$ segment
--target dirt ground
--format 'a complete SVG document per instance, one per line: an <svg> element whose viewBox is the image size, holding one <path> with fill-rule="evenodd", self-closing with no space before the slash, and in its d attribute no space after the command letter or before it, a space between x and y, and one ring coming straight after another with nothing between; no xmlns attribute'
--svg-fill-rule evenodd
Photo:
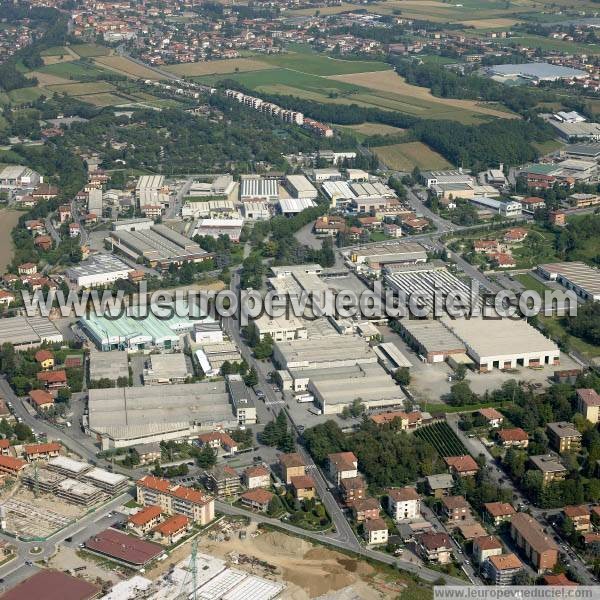
<svg viewBox="0 0 600 600"><path fill-rule="evenodd" d="M0 272L4 272L8 264L11 262L13 254L13 244L11 234L12 229L17 225L18 220L22 213L18 211L9 209L0 209Z"/></svg>
<svg viewBox="0 0 600 600"><path fill-rule="evenodd" d="M49 561L49 567L63 571L63 570L74 569L82 567L87 567L77 573L77 576L85 579L93 583L99 578L105 581L110 581L113 585L122 580L115 572L104 569L96 562L92 560L86 560L80 557L74 549L61 545L58 551Z"/></svg>
<svg viewBox="0 0 600 600"><path fill-rule="evenodd" d="M102 56L93 59L100 67L104 67L124 74L134 78L140 78L152 80L158 80L162 78L154 71L124 57L118 56Z"/></svg>
<svg viewBox="0 0 600 600"><path fill-rule="evenodd" d="M194 63L187 63L168 66L164 69L181 75L194 76L202 76L207 75L232 73L236 71L243 72L261 70L273 68L270 64L259 60L246 58L241 58L237 59L221 60L206 61Z"/></svg>
<svg viewBox="0 0 600 600"><path fill-rule="evenodd" d="M227 539L222 535L214 536L219 527L212 528L213 534L200 537L198 541L201 552L226 560L231 567L249 572L255 575L281 581L287 585L280 600L308 600L350 587L363 600L385 600L397 598L403 588L403 580L391 581L364 561L358 561L343 554L279 532L261 532L253 522L247 527L235 525ZM158 564L145 575L154 581L174 565L190 556L191 544L187 543L170 554L169 559ZM251 557L269 564L271 568L251 563L243 557ZM247 530L246 539L238 539L239 528ZM232 560L239 555L239 561Z"/></svg>
<svg viewBox="0 0 600 600"><path fill-rule="evenodd" d="M74 82L72 80L51 74L37 71L34 71L27 75L30 77L35 77L38 81L40 87L55 85L71 84Z"/></svg>
<svg viewBox="0 0 600 600"><path fill-rule="evenodd" d="M340 127L366 135L389 135L402 133L407 130L400 128L380 123L375 123L368 122L357 125L345 126L340 126Z"/></svg>
<svg viewBox="0 0 600 600"><path fill-rule="evenodd" d="M472 100L449 99L434 97L428 88L411 85L392 70L384 71L370 72L330 76L328 78L377 90L395 93L430 102L443 104L452 107L466 109L478 113L507 118L516 118L517 116L482 104Z"/></svg>

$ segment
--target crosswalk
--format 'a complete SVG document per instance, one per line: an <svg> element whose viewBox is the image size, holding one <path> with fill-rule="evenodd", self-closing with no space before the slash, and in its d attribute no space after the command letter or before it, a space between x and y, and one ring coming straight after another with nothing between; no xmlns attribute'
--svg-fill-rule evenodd
<svg viewBox="0 0 600 600"><path fill-rule="evenodd" d="M265 403L266 406L280 406L285 404L285 401L283 400L266 400Z"/></svg>

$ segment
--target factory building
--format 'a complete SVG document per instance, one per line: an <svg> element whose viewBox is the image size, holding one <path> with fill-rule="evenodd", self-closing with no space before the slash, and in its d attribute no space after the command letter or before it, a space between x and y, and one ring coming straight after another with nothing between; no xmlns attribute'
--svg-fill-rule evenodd
<svg viewBox="0 0 600 600"><path fill-rule="evenodd" d="M143 373L143 377L144 385L158 385L165 384L184 383L189 378L193 377L193 370L189 360L184 353L172 353L168 354L152 354L147 357L147 365Z"/></svg>
<svg viewBox="0 0 600 600"><path fill-rule="evenodd" d="M79 287L88 288L102 286L108 286L119 279L127 279L129 274L135 270L117 257L109 254L99 254L67 269L65 273L68 278Z"/></svg>
<svg viewBox="0 0 600 600"><path fill-rule="evenodd" d="M241 177L240 194L240 198L241 202L256 201L277 202L279 199L279 185L277 180L264 178L253 175L244 175Z"/></svg>
<svg viewBox="0 0 600 600"><path fill-rule="evenodd" d="M400 326L402 336L423 358L427 363L437 363L442 362L450 356L457 355L464 355L466 351L465 345L448 329L439 321L435 320L413 320L405 318L398 322Z"/></svg>
<svg viewBox="0 0 600 600"><path fill-rule="evenodd" d="M286 177L284 185L293 198L305 198L315 200L318 196L318 191L309 181L304 175L288 175Z"/></svg>
<svg viewBox="0 0 600 600"><path fill-rule="evenodd" d="M589 266L582 262L565 262L539 265L536 270L547 279L558 282L568 290L572 290L581 298L588 301L600 301L600 270Z"/></svg>
<svg viewBox="0 0 600 600"><path fill-rule="evenodd" d="M16 350L23 350L39 346L44 343L63 343L63 336L51 320L45 317L33 317L17 316L0 319L0 344L9 343L13 344Z"/></svg>
<svg viewBox="0 0 600 600"><path fill-rule="evenodd" d="M427 261L427 254L424 247L415 242L406 242L395 241L384 243L353 247L342 251L344 255L358 269L364 268L379 273L387 265L408 263L409 264L422 263Z"/></svg>
<svg viewBox="0 0 600 600"><path fill-rule="evenodd" d="M126 447L143 443L190 438L202 432L209 431L219 428L237 428L240 417L234 410L228 390L224 381L213 381L188 384L176 384L169 386L167 395L161 386L95 389L89 390L89 398L88 433L101 443L102 449Z"/></svg>

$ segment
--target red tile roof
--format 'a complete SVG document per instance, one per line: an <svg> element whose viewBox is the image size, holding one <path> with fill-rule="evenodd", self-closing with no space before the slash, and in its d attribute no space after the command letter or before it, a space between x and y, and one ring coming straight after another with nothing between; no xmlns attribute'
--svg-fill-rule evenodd
<svg viewBox="0 0 600 600"><path fill-rule="evenodd" d="M170 482L165 479L155 477L150 475L146 475L137 482L138 485L152 489L164 493L168 493L170 488Z"/></svg>
<svg viewBox="0 0 600 600"><path fill-rule="evenodd" d="M189 518L183 515L179 514L175 514L156 526L153 530L161 534L166 536L171 535L180 531L186 527L189 523Z"/></svg>
<svg viewBox="0 0 600 600"><path fill-rule="evenodd" d="M256 488L245 492L241 495L241 498L251 502L257 503L262 505L266 505L270 502L274 495L274 494L266 490L260 488Z"/></svg>
<svg viewBox="0 0 600 600"><path fill-rule="evenodd" d="M311 489L315 488L315 484L313 479L310 476L304 475L298 476L291 477L290 481L292 486L297 490L304 489Z"/></svg>
<svg viewBox="0 0 600 600"><path fill-rule="evenodd" d="M0 439L0 449L6 449L10 447L10 442L8 439L4 438L2 439Z"/></svg>
<svg viewBox="0 0 600 600"><path fill-rule="evenodd" d="M247 478L260 477L269 476L269 471L265 467L259 466L250 466L243 472Z"/></svg>
<svg viewBox="0 0 600 600"><path fill-rule="evenodd" d="M494 408L483 408L478 411L483 417L489 420L497 420L495 419L503 420L504 418L502 414Z"/></svg>
<svg viewBox="0 0 600 600"><path fill-rule="evenodd" d="M459 473L475 471L478 471L479 468L475 460L469 455L458 456L444 457L444 460L448 466L454 469Z"/></svg>
<svg viewBox="0 0 600 600"><path fill-rule="evenodd" d="M0 600L90 600L98 595L100 591L98 587L84 580L69 575L60 571L46 569L42 569L0 596Z"/></svg>
<svg viewBox="0 0 600 600"><path fill-rule="evenodd" d="M479 537L474 540L474 544L476 544L482 550L491 550L495 549L502 548L502 544L500 542L495 536L491 535L484 535L486 536Z"/></svg>
<svg viewBox="0 0 600 600"><path fill-rule="evenodd" d="M559 574L553 574L545 575L543 579L545 585L550 586L578 586L578 584L568 579L564 572Z"/></svg>
<svg viewBox="0 0 600 600"><path fill-rule="evenodd" d="M523 564L517 556L512 553L508 553L510 554L505 554L488 557L488 559L493 565L497 571L511 570L523 568Z"/></svg>
<svg viewBox="0 0 600 600"><path fill-rule="evenodd" d="M420 536L420 541L422 545L426 548L430 550L436 550L442 548L446 548L451 549L452 545L448 534L440 532L436 533L427 532Z"/></svg>
<svg viewBox="0 0 600 600"><path fill-rule="evenodd" d="M398 488L388 489L387 492L388 496L395 502L403 502L413 500L419 500L419 495L415 488L409 487L402 488Z"/></svg>
<svg viewBox="0 0 600 600"><path fill-rule="evenodd" d="M518 427L514 428L503 429L498 431L498 435L502 441L507 442L520 442L525 441L529 439L528 434L521 428Z"/></svg>
<svg viewBox="0 0 600 600"><path fill-rule="evenodd" d="M42 350L38 350L35 354L35 360L41 363L42 362L54 358L54 356L52 352L46 349L40 349Z"/></svg>
<svg viewBox="0 0 600 600"><path fill-rule="evenodd" d="M27 464L26 462L20 459L10 456L0 455L0 467L8 470L15 471L19 471L24 468Z"/></svg>
<svg viewBox="0 0 600 600"><path fill-rule="evenodd" d="M300 467L305 465L304 461L298 453L286 453L288 454L283 454L279 456L279 462L287 468Z"/></svg>
<svg viewBox="0 0 600 600"><path fill-rule="evenodd" d="M127 535L112 529L108 529L89 538L85 543L85 548L128 563L135 565L143 565L149 562L158 556L163 552L163 548L157 544L141 540L133 536Z"/></svg>
<svg viewBox="0 0 600 600"><path fill-rule="evenodd" d="M175 497L197 505L203 505L209 502L210 498L206 496L201 492L197 490L183 486L177 486L170 489L170 494Z"/></svg>
<svg viewBox="0 0 600 600"><path fill-rule="evenodd" d="M148 523L161 515L161 511L160 507L154 505L150 505L140 510L134 514L129 516L128 522L133 524L135 526L142 526Z"/></svg>
<svg viewBox="0 0 600 600"><path fill-rule="evenodd" d="M570 518L574 518L581 517L590 516L590 511L587 506L583 505L577 506L567 506L563 508L563 511L566 516Z"/></svg>
<svg viewBox="0 0 600 600"><path fill-rule="evenodd" d="M63 370L59 370L55 371L45 371L37 373L37 379L45 383L57 383L66 382L67 380L66 372Z"/></svg>
<svg viewBox="0 0 600 600"><path fill-rule="evenodd" d="M489 503L485 503L484 506L487 512L493 517L500 517L515 514L515 510L511 504L503 502L493 502Z"/></svg>
<svg viewBox="0 0 600 600"><path fill-rule="evenodd" d="M58 442L50 442L46 443L25 445L24 450L25 455L35 454L42 454L55 452L59 452L61 448L61 444Z"/></svg>

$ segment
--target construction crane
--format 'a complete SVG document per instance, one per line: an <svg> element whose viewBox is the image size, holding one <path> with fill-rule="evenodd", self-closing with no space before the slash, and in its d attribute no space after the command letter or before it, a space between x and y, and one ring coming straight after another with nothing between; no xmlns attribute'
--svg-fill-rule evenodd
<svg viewBox="0 0 600 600"><path fill-rule="evenodd" d="M187 573L182 583L179 595L177 596L177 600L197 600L197 556L198 544L197 539L194 539L192 543L190 561L187 567ZM189 589L191 584L191 592Z"/></svg>

